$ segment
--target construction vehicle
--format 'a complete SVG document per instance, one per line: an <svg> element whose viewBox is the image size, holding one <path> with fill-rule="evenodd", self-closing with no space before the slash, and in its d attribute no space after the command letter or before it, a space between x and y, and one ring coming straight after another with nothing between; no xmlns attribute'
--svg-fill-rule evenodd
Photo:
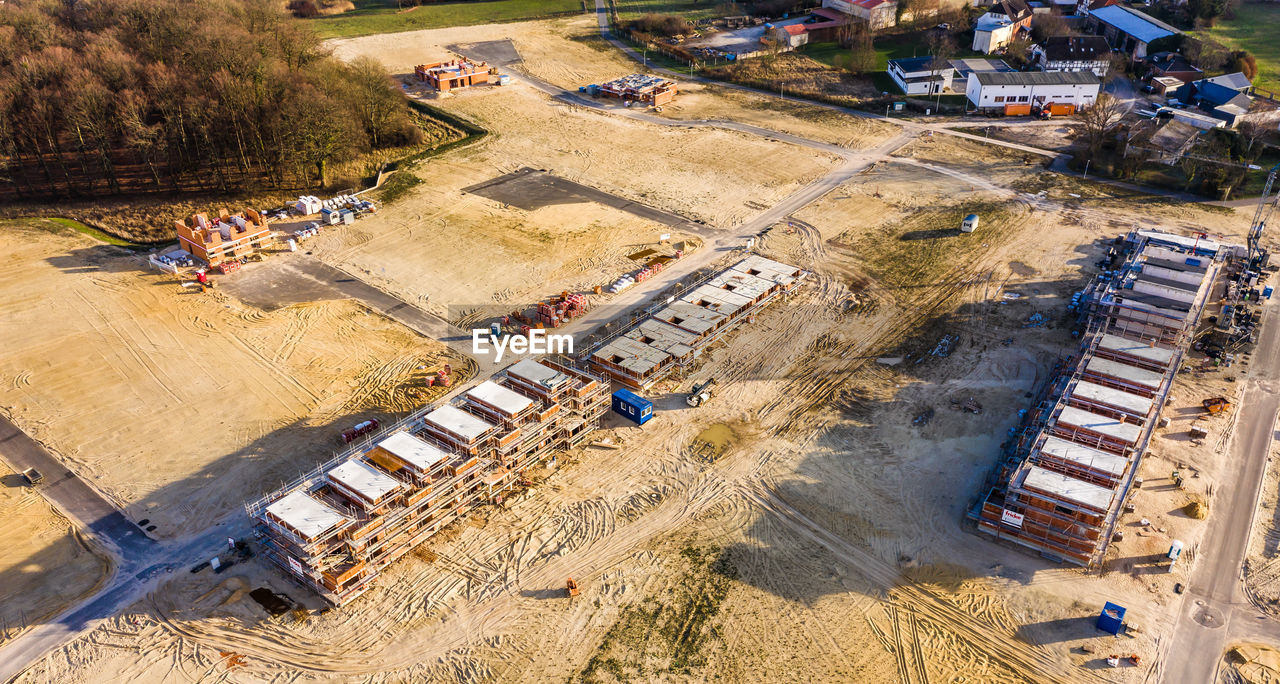
<svg viewBox="0 0 1280 684"><path fill-rule="evenodd" d="M699 407L712 397L711 387L716 381L714 377L704 382L696 384L692 387L691 391L686 400L687 405L694 407Z"/></svg>
<svg viewBox="0 0 1280 684"><path fill-rule="evenodd" d="M1211 414L1218 414L1230 410L1231 404L1227 398L1223 397L1216 397L1205 399L1202 403L1206 411Z"/></svg>
<svg viewBox="0 0 1280 684"><path fill-rule="evenodd" d="M42 474L34 468L28 468L22 472L22 476L27 482L29 484L34 486L44 479Z"/></svg>
<svg viewBox="0 0 1280 684"><path fill-rule="evenodd" d="M567 596L570 598L577 597L580 593L579 587L575 580L571 577L567 578L566 586Z"/></svg>

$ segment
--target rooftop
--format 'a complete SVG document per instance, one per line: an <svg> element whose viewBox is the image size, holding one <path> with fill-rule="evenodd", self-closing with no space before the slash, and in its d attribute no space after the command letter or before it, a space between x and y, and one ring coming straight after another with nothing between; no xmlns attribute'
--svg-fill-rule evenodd
<svg viewBox="0 0 1280 684"><path fill-rule="evenodd" d="M533 359L524 359L506 369L508 374L532 384L538 385L551 390L558 387L570 379L568 375L556 370Z"/></svg>
<svg viewBox="0 0 1280 684"><path fill-rule="evenodd" d="M393 455L419 472L427 472L437 464L449 458L449 452L408 432L397 432L376 444L377 447Z"/></svg>
<svg viewBox="0 0 1280 684"><path fill-rule="evenodd" d="M500 385L491 380L486 380L466 392L465 396L498 410L508 415L514 415L526 409L535 402L531 399Z"/></svg>
<svg viewBox="0 0 1280 684"><path fill-rule="evenodd" d="M343 463L329 471L327 475L331 481L348 489L369 501L374 502L378 501L388 494L399 490L402 486L399 481L385 473L361 461L354 460Z"/></svg>
<svg viewBox="0 0 1280 684"><path fill-rule="evenodd" d="M1163 374L1115 361L1094 356L1088 362L1085 368L1088 372L1113 378L1155 389L1159 388L1163 380Z"/></svg>
<svg viewBox="0 0 1280 684"><path fill-rule="evenodd" d="M966 78L971 74L979 72L1015 72L1015 69L1002 60L991 58L970 57L968 58L954 59L950 61L951 66L956 69L961 77Z"/></svg>
<svg viewBox="0 0 1280 684"><path fill-rule="evenodd" d="M1056 422L1060 425L1083 429L1120 440L1127 444L1135 444L1141 436L1141 427L1135 423L1129 423L1069 406L1062 410Z"/></svg>
<svg viewBox="0 0 1280 684"><path fill-rule="evenodd" d="M619 336L593 353L592 357L601 361L610 363L636 375L642 375L656 368L671 359L673 355L626 336Z"/></svg>
<svg viewBox="0 0 1280 684"><path fill-rule="evenodd" d="M1113 388L1107 387L1086 381L1079 381L1072 390L1070 396L1082 400L1099 403L1141 416L1146 416L1151 410L1153 403L1152 399Z"/></svg>
<svg viewBox="0 0 1280 684"><path fill-rule="evenodd" d="M1149 43L1157 39L1178 34L1179 30L1146 14L1121 5L1112 5L1090 10L1090 16L1097 19L1142 42Z"/></svg>
<svg viewBox="0 0 1280 684"><path fill-rule="evenodd" d="M424 417L424 421L468 441L474 440L495 427L487 422L461 409L446 404L429 413Z"/></svg>
<svg viewBox="0 0 1280 684"><path fill-rule="evenodd" d="M1063 460L1072 462L1107 474L1116 477L1123 475L1127 468L1128 459L1124 457L1076 443L1054 436L1049 436L1040 448L1040 452Z"/></svg>
<svg viewBox="0 0 1280 684"><path fill-rule="evenodd" d="M738 271L780 284L788 286L805 276L806 272L796 267L755 255L750 255L732 266L729 270Z"/></svg>
<svg viewBox="0 0 1280 684"><path fill-rule="evenodd" d="M680 301L676 301L656 313L654 318L699 335L711 330L720 321L726 316L691 303Z"/></svg>
<svg viewBox="0 0 1280 684"><path fill-rule="evenodd" d="M295 491L286 495L266 508L266 511L308 539L313 539L322 535L340 524L349 520L349 518L330 506L315 499L300 491Z"/></svg>
<svg viewBox="0 0 1280 684"><path fill-rule="evenodd" d="M1078 504L1097 511L1107 511L1115 494L1113 490L1032 465L1023 476L1022 486L1033 489L1066 501Z"/></svg>
<svg viewBox="0 0 1280 684"><path fill-rule="evenodd" d="M1042 49L1047 61L1069 61L1107 59L1110 53L1110 47L1103 36L1054 36L1045 40Z"/></svg>
<svg viewBox="0 0 1280 684"><path fill-rule="evenodd" d="M700 306L725 315L731 315L749 306L754 298L741 295L706 284L704 284L681 296L679 300Z"/></svg>
<svg viewBox="0 0 1280 684"><path fill-rule="evenodd" d="M1175 354L1175 350L1158 347L1145 342L1136 341L1111 334L1103 334L1099 342L1098 348L1140 358L1167 366L1172 360Z"/></svg>
<svg viewBox="0 0 1280 684"><path fill-rule="evenodd" d="M777 286L776 282L735 270L730 270L717 274L705 284L732 292L754 300Z"/></svg>
<svg viewBox="0 0 1280 684"><path fill-rule="evenodd" d="M930 56L924 56L922 57L905 58L889 60L888 64L893 66L904 73L911 73L932 71L934 58Z"/></svg>
<svg viewBox="0 0 1280 684"><path fill-rule="evenodd" d="M976 72L973 77L978 79L979 83L985 86L1061 85L1098 85L1100 81L1096 74L1091 71L1034 72Z"/></svg>
<svg viewBox="0 0 1280 684"><path fill-rule="evenodd" d="M1252 86L1252 82L1247 76L1240 72L1230 73L1202 80L1202 82L1211 83L1235 90L1240 91L1244 91Z"/></svg>

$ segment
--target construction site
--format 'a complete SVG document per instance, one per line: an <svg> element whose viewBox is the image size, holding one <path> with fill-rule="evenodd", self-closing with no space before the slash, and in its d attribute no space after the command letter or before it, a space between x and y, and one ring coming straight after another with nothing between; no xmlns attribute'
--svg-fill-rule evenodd
<svg viewBox="0 0 1280 684"><path fill-rule="evenodd" d="M773 680L907 682L1175 682L1193 658L1265 660L1266 626L1251 613L1276 592L1274 471L1253 516L1253 472L1269 452L1275 337L1262 281L1275 269L1253 259L1253 210L1146 194L1046 168L1057 153L968 133L940 120L888 119L657 72L680 92L661 107L622 107L578 90L642 68L603 36L593 12L558 19L413 31L330 41L335 56L378 59L415 99L433 98L415 72L427 55L451 54L511 76L504 87L459 87L434 105L490 133L394 170L412 181L398 198L368 191L378 210L309 230L316 202L271 225L280 238L268 257L202 292L147 266L148 256L50 222L7 223L0 239L11 264L0 284L13 323L0 328L0 414L51 460L44 484L28 484L11 463L6 508L25 525L0 564L0 618L14 621L13 603L33 606L0 646L0 677L18 682L179 681L570 681ZM575 340L572 354L503 358L474 354L472 341L524 338L539 329ZM117 527L54 511L75 483L102 502ZM1248 542L1256 600L1230 595L1237 569L1222 543ZM14 437L0 456L23 458Z"/></svg>
<svg viewBox="0 0 1280 684"><path fill-rule="evenodd" d="M1226 250L1211 240L1195 241L1189 248L1180 237L1143 230L1129 235L1116 253L1117 268L1106 270L1076 301L1088 318L1081 348L1048 385L1045 399L1028 414L1027 424L1017 432L996 475L997 483L979 502L972 514L982 531L1034 549L1049 557L1090 567L1103 559L1131 490L1138 478L1139 466L1165 406L1176 374L1206 307L1226 285L1217 278Z"/></svg>
<svg viewBox="0 0 1280 684"><path fill-rule="evenodd" d="M482 62L476 63L464 58L433 62L415 66L414 72L418 80L428 84L441 93L448 93L454 90L498 81L497 70Z"/></svg>

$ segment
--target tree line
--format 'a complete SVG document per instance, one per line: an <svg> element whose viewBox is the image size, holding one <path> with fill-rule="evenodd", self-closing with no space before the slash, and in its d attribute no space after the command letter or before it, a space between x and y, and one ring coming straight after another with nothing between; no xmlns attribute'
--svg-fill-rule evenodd
<svg viewBox="0 0 1280 684"><path fill-rule="evenodd" d="M312 187L325 182L328 165L374 149L414 144L423 139L391 77L370 58L345 64L324 52L316 38L269 0L118 0L103 3L74 0L34 0L0 4L0 197L9 200L101 196L128 193L186 191L224 192L248 189Z"/></svg>

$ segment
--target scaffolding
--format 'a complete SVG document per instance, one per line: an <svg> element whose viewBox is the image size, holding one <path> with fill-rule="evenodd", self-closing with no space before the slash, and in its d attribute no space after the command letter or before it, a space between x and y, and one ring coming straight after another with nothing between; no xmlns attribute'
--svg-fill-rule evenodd
<svg viewBox="0 0 1280 684"><path fill-rule="evenodd" d="M1062 365L1020 430L1011 431L1012 438L977 504L968 512L980 531L1025 546L1057 560L1091 567L1104 557L1116 525L1184 353L1214 289L1220 263L1199 243L1185 247L1173 236L1143 231L1128 235L1129 253L1120 269L1086 289L1088 321L1079 352Z"/></svg>
<svg viewBox="0 0 1280 684"><path fill-rule="evenodd" d="M545 462L558 451L576 446L597 427L608 407L608 385L600 378L549 360L523 360L463 393L450 404L424 407L377 436L369 438L284 487L245 506L267 558L334 605L346 604L368 589L384 567L481 504L497 502L522 480L528 470Z"/></svg>
<svg viewBox="0 0 1280 684"><path fill-rule="evenodd" d="M635 317L630 325L592 346L579 360L594 371L630 389L639 390L647 389L678 367L684 367L698 357L703 350L741 322L752 320L757 312L778 298L789 294L809 276L807 271L751 254L728 268L712 274L675 296Z"/></svg>

